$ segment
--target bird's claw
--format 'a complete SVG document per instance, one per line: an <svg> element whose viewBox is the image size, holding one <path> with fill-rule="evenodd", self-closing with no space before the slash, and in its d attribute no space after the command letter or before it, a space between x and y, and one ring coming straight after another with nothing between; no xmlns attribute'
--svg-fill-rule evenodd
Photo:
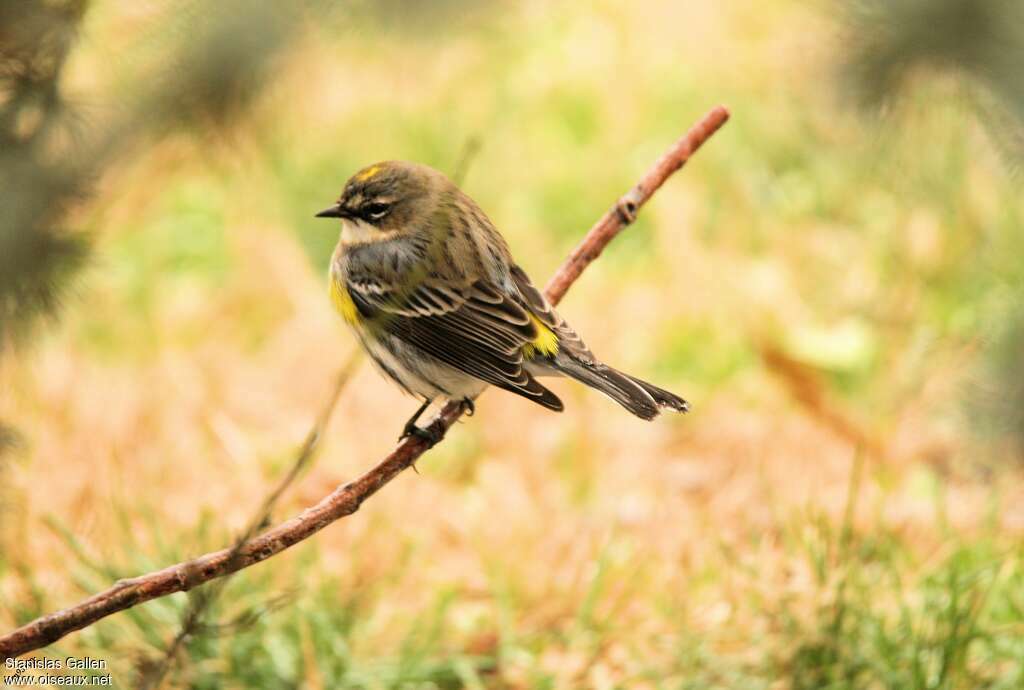
<svg viewBox="0 0 1024 690"><path fill-rule="evenodd" d="M440 431L432 427L424 428L419 427L414 422L410 421L404 427L399 439L401 441L409 437L414 437L423 440L428 444L428 449L440 441L442 437Z"/></svg>
<svg viewBox="0 0 1024 690"><path fill-rule="evenodd" d="M464 397L460 402L460 404L466 416L471 417L475 414L475 404L473 400L468 397Z"/></svg>

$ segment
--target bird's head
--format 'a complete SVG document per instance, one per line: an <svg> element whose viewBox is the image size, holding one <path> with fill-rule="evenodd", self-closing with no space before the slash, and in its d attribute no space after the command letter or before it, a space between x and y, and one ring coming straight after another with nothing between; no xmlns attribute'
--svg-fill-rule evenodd
<svg viewBox="0 0 1024 690"><path fill-rule="evenodd" d="M384 235L390 236L417 231L424 219L430 217L436 207L440 191L450 182L441 173L427 166L401 161L385 161L367 166L352 176L345 185L337 202L315 216L341 219L349 239L357 241L371 241Z"/></svg>

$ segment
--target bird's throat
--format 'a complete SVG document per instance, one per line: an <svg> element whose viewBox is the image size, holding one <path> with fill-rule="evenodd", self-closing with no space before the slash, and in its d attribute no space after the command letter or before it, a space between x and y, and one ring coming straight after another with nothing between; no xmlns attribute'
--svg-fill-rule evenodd
<svg viewBox="0 0 1024 690"><path fill-rule="evenodd" d="M341 245L346 247L355 246L360 246L388 241L396 237L398 233L394 230L384 231L360 219L343 219L342 224L342 230L340 240Z"/></svg>

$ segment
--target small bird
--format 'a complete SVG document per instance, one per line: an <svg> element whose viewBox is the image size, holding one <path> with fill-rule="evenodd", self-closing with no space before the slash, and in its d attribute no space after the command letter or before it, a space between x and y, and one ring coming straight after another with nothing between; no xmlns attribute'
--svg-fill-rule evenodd
<svg viewBox="0 0 1024 690"><path fill-rule="evenodd" d="M415 424L421 414L438 397L461 402L471 415L475 398L488 384L515 393L552 410L563 411L563 401L537 381L538 376L565 375L598 390L641 419L652 420L663 408L686 413L690 405L673 393L621 372L599 361L516 263L505 240L479 206L442 173L422 164L389 160L363 168L347 182L337 202L315 216L342 219L340 238L329 265L329 293L336 308L382 373L424 403L404 426L401 439L412 434L434 444L438 437Z"/></svg>

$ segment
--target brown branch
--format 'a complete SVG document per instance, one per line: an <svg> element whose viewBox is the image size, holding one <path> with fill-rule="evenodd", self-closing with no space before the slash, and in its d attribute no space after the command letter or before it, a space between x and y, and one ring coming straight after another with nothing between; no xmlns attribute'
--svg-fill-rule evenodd
<svg viewBox="0 0 1024 690"><path fill-rule="evenodd" d="M559 303L569 288L579 277L585 268L597 258L612 239L634 221L639 210L674 172L679 170L697 149L729 119L729 112L724 106L718 106L712 110L666 151L633 188L599 219L548 282L545 288L546 295L553 304Z"/></svg>
<svg viewBox="0 0 1024 690"><path fill-rule="evenodd" d="M72 607L44 616L0 637L0 661L52 644L71 632L88 626L111 614L153 599L181 591L187 591L205 582L222 577L265 560L306 539L333 522L357 511L363 502L417 460L430 446L419 437L407 437L382 462L358 478L338 488L315 505L289 520L247 541L242 547L224 549L135 578L124 580ZM728 111L720 106L713 109L657 161L636 186L620 199L591 229L550 281L545 290L548 299L556 305L571 285L612 239L635 219L637 212L670 175L682 167L689 158L729 117ZM427 426L442 437L464 412L461 403L448 403Z"/></svg>
<svg viewBox="0 0 1024 690"><path fill-rule="evenodd" d="M337 376L332 392L302 444L289 470L267 496L246 528L236 539L227 555L225 571L229 573L239 570L235 565L246 547L261 529L269 523L278 501L309 465L313 460L320 441L343 390L363 359L361 351L356 351L350 357ZM181 627L157 662L146 665L138 686L144 690L160 687L178 653L187 640L203 627L203 618L223 592L230 579L230 574L215 581L207 588L197 590L183 614Z"/></svg>

